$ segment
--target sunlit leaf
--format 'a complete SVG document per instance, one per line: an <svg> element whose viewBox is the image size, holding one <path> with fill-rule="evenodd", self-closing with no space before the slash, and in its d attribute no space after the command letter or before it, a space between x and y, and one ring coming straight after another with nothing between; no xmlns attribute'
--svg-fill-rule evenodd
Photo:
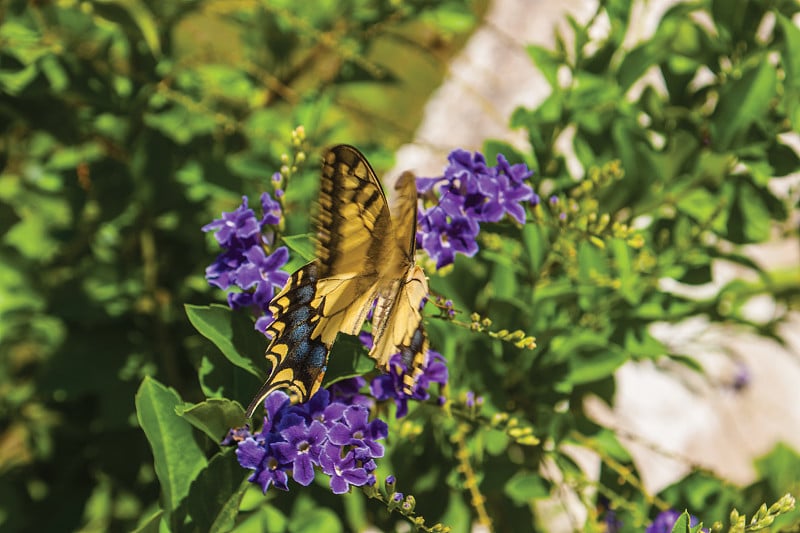
<svg viewBox="0 0 800 533"><path fill-rule="evenodd" d="M206 459L196 442L192 433L191 425L176 414L175 409L183 403L174 389L166 387L150 377L145 377L136 395L136 408L138 421L148 439L153 455L156 474L159 480L167 512L174 511L189 492L189 488L199 473L206 465Z"/></svg>

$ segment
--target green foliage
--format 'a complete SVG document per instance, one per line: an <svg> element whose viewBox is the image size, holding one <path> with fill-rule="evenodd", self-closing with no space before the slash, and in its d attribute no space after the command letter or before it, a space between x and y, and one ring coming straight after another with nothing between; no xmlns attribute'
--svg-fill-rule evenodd
<svg viewBox="0 0 800 533"><path fill-rule="evenodd" d="M528 153L488 139L483 150L490 162L498 152L538 170L533 182L542 199L523 227L504 222L482 228L479 254L438 272L425 264L433 291L454 302L455 319L435 300L425 308L431 343L448 361L451 382L442 392L447 401L415 404L406 418L396 419L393 405L377 405L377 415L389 423L389 437L375 476L395 475L403 503L392 501L393 487L372 487L335 497L324 482L262 494L220 441L229 429L244 424L243 409L264 376L264 339L253 330L252 318L211 302L221 298L201 277L218 250L199 228L249 195L252 202L277 170L286 189L280 240L291 249L290 270L312 258L308 210L316 193L318 148L338 140L358 144L386 167L392 147L410 136L426 92L443 73L430 66L428 46L454 47L475 24L475 15L462 1L319 2L312 11L295 2L9 2L0 23L0 162L0 352L0 524L6 529L335 531L394 528L400 519L427 531L467 531L478 521L499 531L547 526L539 505L566 489L574 490L589 513L584 529L598 532L611 508L625 531L642 531L660 510L685 509L717 530L797 529L800 519L789 492L798 493L798 452L782 444L756 462L758 480L737 488L701 468L656 495L647 493L620 435L588 418L583 403L590 396L613 402L616 369L633 360L703 371L693 354L677 353L651 333L654 322L676 323L697 316L780 340L780 327L800 292L799 271L773 272L747 257L741 246L765 241L777 230L797 236L787 217L793 207L769 187L770 180L798 170L800 159L785 138L800 127L800 30L791 22L800 10L796 2L703 0L671 6L652 35L629 45L630 1L602 1L593 20L607 18L610 30L604 37L573 20L553 50L531 45L527 51L553 90L541 106L515 111L511 126L526 130L532 150ZM665 289L665 278L692 288L710 282L713 262L729 261L755 273L756 282L732 281L711 296L690 297ZM335 345L325 383L372 371L373 365L354 339L341 338ZM780 304L769 321L755 321L744 312L747 301L768 294ZM602 459L599 480L585 473L568 450L576 446L594 451ZM307 141L302 151L288 140L295 126L303 124ZM684 512L672 531L698 531ZM750 522L732 508L754 511Z"/></svg>

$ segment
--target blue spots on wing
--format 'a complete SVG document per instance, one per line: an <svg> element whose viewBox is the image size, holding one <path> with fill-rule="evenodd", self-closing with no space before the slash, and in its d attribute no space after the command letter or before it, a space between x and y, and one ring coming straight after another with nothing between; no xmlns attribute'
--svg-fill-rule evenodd
<svg viewBox="0 0 800 533"><path fill-rule="evenodd" d="M328 348L319 341L310 351L309 364L316 368L320 368L324 371L326 365L328 354Z"/></svg>
<svg viewBox="0 0 800 533"><path fill-rule="evenodd" d="M402 346L400 351L402 360L406 367L410 369L415 355L423 351L425 340L425 335L421 322L419 326L414 332L408 346Z"/></svg>
<svg viewBox="0 0 800 533"><path fill-rule="evenodd" d="M291 346L297 345L308 338L313 330L313 324L306 322L302 322L300 323L291 323L291 327L285 332L286 342Z"/></svg>
<svg viewBox="0 0 800 533"><path fill-rule="evenodd" d="M295 298L294 297L294 302L298 304L309 304L312 300L315 293L315 289L313 285L309 284L307 285L301 286L296 289L293 294Z"/></svg>

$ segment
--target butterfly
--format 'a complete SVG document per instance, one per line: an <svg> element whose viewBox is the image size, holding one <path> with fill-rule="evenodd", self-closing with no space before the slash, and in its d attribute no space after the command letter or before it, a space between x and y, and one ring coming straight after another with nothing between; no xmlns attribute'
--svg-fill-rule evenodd
<svg viewBox="0 0 800 533"><path fill-rule="evenodd" d="M422 324L421 307L428 294L427 278L421 268L415 264L417 207L416 181L412 172L404 172L395 183L395 198L390 208L376 174L362 153L350 145L337 145L327 150L323 156L318 211L314 220L316 235L316 258L292 274L284 287L270 302L269 309L274 319L266 331L271 340L265 356L271 365L270 375L247 408L248 419L262 401L274 390L287 389L294 400L302 403L311 398L320 387L326 369L330 349L339 333L358 335L374 303L371 331L374 342L369 354L384 371L388 370L390 356L400 353L409 371L405 374L403 385L406 392L410 393L426 362L428 343Z"/></svg>

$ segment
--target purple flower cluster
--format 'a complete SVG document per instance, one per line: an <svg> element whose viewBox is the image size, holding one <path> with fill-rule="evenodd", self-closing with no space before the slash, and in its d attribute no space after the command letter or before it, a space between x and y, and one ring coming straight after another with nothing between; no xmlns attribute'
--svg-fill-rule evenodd
<svg viewBox="0 0 800 533"><path fill-rule="evenodd" d="M317 468L330 477L330 486L333 493L340 494L348 491L349 487L375 483L373 472L376 468L375 459L383 457L383 446L377 442L388 435L388 425L380 419L368 420L376 401L393 400L397 406L396 418L404 417L408 411L408 400L427 400L431 383L447 383L448 371L443 356L430 350L428 362L409 397L403 390L403 378L406 368L399 353L392 357L390 373L376 376L369 384L370 396L361 392L368 384L362 376L336 382L326 389L322 389L304 405L292 405L288 396L279 390L267 396L264 405L266 413L262 430L253 434L247 427L231 429L222 445L238 445L236 453L240 465L254 471L248 481L259 484L264 492L271 486L287 491L289 472L296 482L306 486L312 482Z"/></svg>
<svg viewBox="0 0 800 533"><path fill-rule="evenodd" d="M497 166L489 167L483 155L477 152L473 155L468 151L457 149L448 156L449 163L442 176L431 178L417 178L418 193L423 194L436 190L439 196L438 203L422 211L419 218L418 244L436 261L437 269L453 263L456 252L472 257L478 250L476 239L480 229L478 223L499 221L507 214L521 224L525 223L526 213L523 202L539 201L529 184L523 183L534 174L523 164L511 165L501 153L497 157Z"/></svg>
<svg viewBox="0 0 800 533"><path fill-rule="evenodd" d="M271 394L265 400L266 415L261 431L252 435L248 430L233 429L223 444L239 443L236 453L240 465L254 471L248 480L260 485L264 493L271 485L282 490L288 490L288 476L290 472L295 482L307 487L313 480L317 469L330 477L330 487L334 494L346 493L350 487L376 483L372 472L377 468L374 459L384 456L384 448L377 441L386 437L388 432L386 423L378 419L369 421L369 410L362 405L350 404L332 397L328 390L322 389L304 405L292 405L288 396L280 390Z"/></svg>
<svg viewBox="0 0 800 533"><path fill-rule="evenodd" d="M256 323L256 329L263 333L272 320L268 307L276 288L282 288L290 275L280 269L287 263L289 255L286 247L279 247L267 256L266 250L272 243L272 234L266 227L277 224L280 220L280 204L265 191L261 196L262 218L257 218L255 213L248 205L247 196L243 197L242 203L234 212L224 212L221 218L213 221L202 228L204 232L214 231L216 240L224 250L206 270L206 278L209 283L228 291L228 304L232 309L251 308L261 313ZM233 286L240 290L230 290Z"/></svg>
<svg viewBox="0 0 800 533"><path fill-rule="evenodd" d="M430 397L428 390L432 382L444 384L448 381L448 371L443 355L429 349L427 365L423 368L423 373L419 375L410 396L405 393L403 387L404 377L408 370L400 354L396 354L390 358L390 368L388 373L379 375L373 379L370 385L370 392L377 401L393 400L396 406L396 418L404 417L408 412L408 400L424 401Z"/></svg>
<svg viewBox="0 0 800 533"><path fill-rule="evenodd" d="M389 372L374 377L369 386L371 395L378 401L393 400L396 406L396 418L404 417L408 412L408 400L424 401L430 398L429 389L432 383L446 384L449 376L445 358L436 351L428 349L427 358L422 374L418 376L411 395L406 394L404 390L404 378L409 370L400 353L394 354L389 361ZM358 335L361 341L369 350L373 347L373 336L367 332L363 332Z"/></svg>

